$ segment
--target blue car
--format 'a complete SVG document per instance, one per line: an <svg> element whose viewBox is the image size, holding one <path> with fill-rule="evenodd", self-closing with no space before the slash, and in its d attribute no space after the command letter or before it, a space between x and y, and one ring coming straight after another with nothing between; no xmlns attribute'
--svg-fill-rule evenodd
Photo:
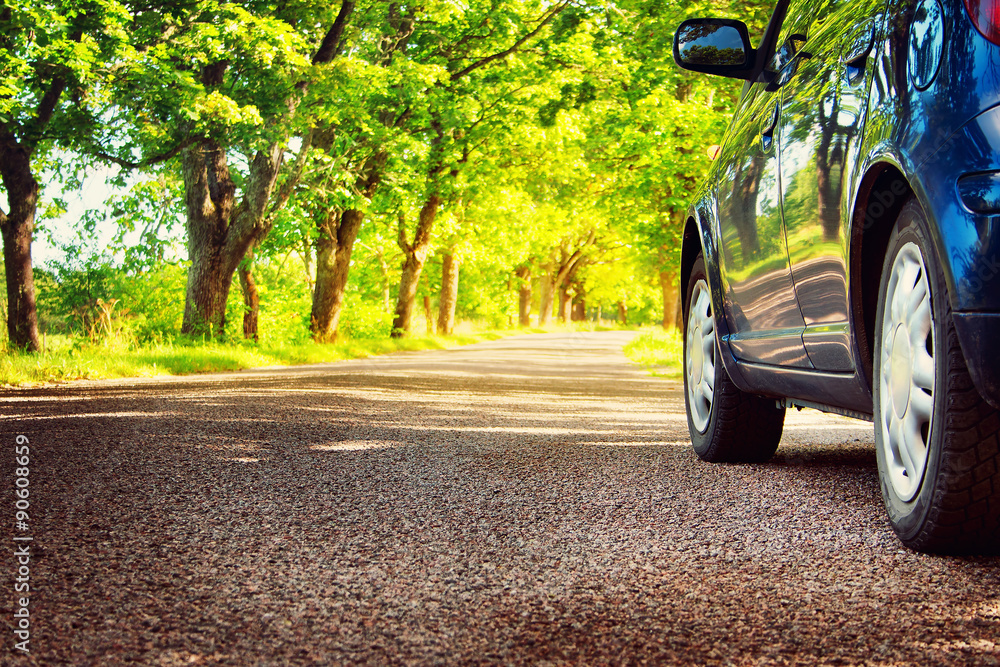
<svg viewBox="0 0 1000 667"><path fill-rule="evenodd" d="M756 49L742 21L711 18L687 20L675 32L674 60L688 70L746 81L722 148L689 211L683 237L681 283L684 294L686 407L693 448L707 462L760 462L771 458L779 443L786 407L807 407L873 421L880 484L890 523L902 542L914 550L950 553L991 552L1000 547L1000 126L1000 3L995 0L780 0Z"/></svg>

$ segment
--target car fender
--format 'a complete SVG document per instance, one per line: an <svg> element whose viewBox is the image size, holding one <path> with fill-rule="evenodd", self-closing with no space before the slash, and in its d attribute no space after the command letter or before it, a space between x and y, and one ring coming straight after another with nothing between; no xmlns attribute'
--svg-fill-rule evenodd
<svg viewBox="0 0 1000 667"><path fill-rule="evenodd" d="M719 234L718 211L715 196L710 188L705 188L689 209L682 242L682 259L680 288L683 300L687 298L686 290L693 264L699 253L703 256L712 301L716 332L717 352L731 380L743 391L753 391L741 373L728 341L731 330L728 323L725 293L721 278L721 258L716 240ZM684 330L686 334L686 312L684 312Z"/></svg>

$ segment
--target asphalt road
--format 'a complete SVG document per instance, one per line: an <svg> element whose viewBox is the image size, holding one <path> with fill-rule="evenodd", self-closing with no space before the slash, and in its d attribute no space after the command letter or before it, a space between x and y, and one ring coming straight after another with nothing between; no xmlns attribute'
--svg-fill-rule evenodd
<svg viewBox="0 0 1000 667"><path fill-rule="evenodd" d="M450 351L404 354L337 364L185 378L74 384L68 387L0 392L3 497L7 506L3 664L157 665L405 664L1000 664L1000 559L930 557L903 550L886 525L880 503L870 425L807 411L789 415L779 454L765 465L712 465L699 462L690 449L679 383L648 377L619 353L629 333L524 336ZM29 656L15 651L18 565L13 553L29 544ZM15 441L18 434L30 440L30 509L20 531L14 520Z"/></svg>

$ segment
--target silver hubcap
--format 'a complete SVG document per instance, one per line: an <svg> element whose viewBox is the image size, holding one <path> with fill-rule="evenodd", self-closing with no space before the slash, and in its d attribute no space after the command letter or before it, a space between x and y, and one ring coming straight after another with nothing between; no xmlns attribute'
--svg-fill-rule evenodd
<svg viewBox="0 0 1000 667"><path fill-rule="evenodd" d="M879 384L881 444L889 478L896 495L905 502L912 500L919 488L927 463L935 378L932 316L929 287L924 263L918 246L912 242L904 245L891 266L881 327L882 337Z"/></svg>
<svg viewBox="0 0 1000 667"><path fill-rule="evenodd" d="M714 394L715 364L715 333L710 294L707 283L702 279L695 284L688 316L685 344L685 366L689 412L697 432L703 432L708 426Z"/></svg>

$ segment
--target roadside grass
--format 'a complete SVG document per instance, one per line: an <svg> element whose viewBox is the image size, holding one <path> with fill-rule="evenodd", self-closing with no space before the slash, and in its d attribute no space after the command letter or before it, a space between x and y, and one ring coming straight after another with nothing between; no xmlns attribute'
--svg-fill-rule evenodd
<svg viewBox="0 0 1000 667"><path fill-rule="evenodd" d="M652 375L667 378L680 379L682 375L683 355L683 344L681 332L675 329L667 331L660 327L642 328L640 335L635 338L624 347L624 352L627 357L634 362L647 367Z"/></svg>
<svg viewBox="0 0 1000 667"><path fill-rule="evenodd" d="M42 352L33 355L0 348L0 386L21 386L84 380L225 372L259 367L304 365L367 357L401 351L440 350L522 334L582 330L610 330L616 327L583 323L579 325L558 325L520 329L475 331L473 325L463 324L453 336L424 335L393 339L347 339L331 344L319 344L309 341L298 343L254 343L245 341L209 342L179 338L137 346L112 342L96 343L66 336L45 336Z"/></svg>

